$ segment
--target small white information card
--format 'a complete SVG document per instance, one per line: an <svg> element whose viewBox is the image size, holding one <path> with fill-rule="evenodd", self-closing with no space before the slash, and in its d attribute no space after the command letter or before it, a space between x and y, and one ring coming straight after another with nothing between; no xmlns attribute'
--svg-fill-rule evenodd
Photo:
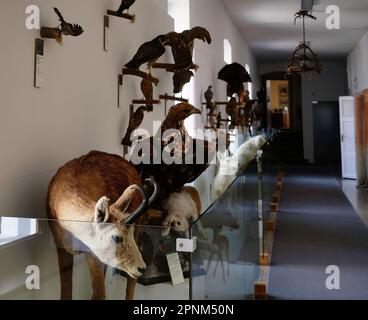
<svg viewBox="0 0 368 320"><path fill-rule="evenodd" d="M179 284L184 283L184 277L178 253L174 253L167 255L167 259L170 272L172 280L174 286Z"/></svg>

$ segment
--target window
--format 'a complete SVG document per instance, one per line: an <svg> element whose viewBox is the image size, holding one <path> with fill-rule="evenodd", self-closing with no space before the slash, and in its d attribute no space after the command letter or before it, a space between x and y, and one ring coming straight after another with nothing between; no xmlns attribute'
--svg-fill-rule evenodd
<svg viewBox="0 0 368 320"><path fill-rule="evenodd" d="M252 99L253 99L253 85L250 81L248 84L248 88L247 88L249 92L249 98ZM250 68L248 64L246 64L245 68L247 72L251 75Z"/></svg>
<svg viewBox="0 0 368 320"><path fill-rule="evenodd" d="M189 0L168 0L168 14L174 19L175 25L175 32L182 32L186 30L190 29L190 4ZM194 77L192 77L191 81L187 84L185 86L182 93L182 96L188 99L190 104L194 104L195 96L195 88ZM195 128L196 126L195 122L194 117L185 120L185 125L189 134L193 136L195 132ZM195 51L193 54L193 61L195 64Z"/></svg>
<svg viewBox="0 0 368 320"><path fill-rule="evenodd" d="M175 31L178 32L182 32L185 30L190 28L190 7L189 0L168 0L168 12L170 16L174 19L175 23Z"/></svg>
<svg viewBox="0 0 368 320"><path fill-rule="evenodd" d="M232 47L230 43L227 39L224 39L224 60L226 64L231 64L232 62Z"/></svg>
<svg viewBox="0 0 368 320"><path fill-rule="evenodd" d="M5 217L0 217L0 246L6 245L13 242L32 236L38 233L37 223L36 219L17 218Z"/></svg>

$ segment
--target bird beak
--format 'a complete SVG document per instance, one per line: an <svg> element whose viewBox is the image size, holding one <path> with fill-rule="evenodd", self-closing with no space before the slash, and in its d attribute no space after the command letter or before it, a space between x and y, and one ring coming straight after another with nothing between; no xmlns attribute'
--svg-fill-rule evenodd
<svg viewBox="0 0 368 320"><path fill-rule="evenodd" d="M190 114L191 115L197 114L201 115L201 111L199 109L195 108L194 107Z"/></svg>

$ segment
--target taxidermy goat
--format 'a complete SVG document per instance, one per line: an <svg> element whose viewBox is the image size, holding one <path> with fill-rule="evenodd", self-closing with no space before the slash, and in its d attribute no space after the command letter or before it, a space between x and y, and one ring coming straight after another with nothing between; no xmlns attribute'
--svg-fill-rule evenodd
<svg viewBox="0 0 368 320"><path fill-rule="evenodd" d="M146 211L157 196L157 186L153 181L154 191L150 200L142 187L141 179L135 168L131 164L121 157L101 152L94 151L82 157L69 162L59 169L49 185L46 205L47 215L50 220L49 224L56 244L59 263L61 290L61 299L72 299L73 256L82 252L86 254L93 290L93 299L105 299L105 286L104 282L106 265L126 272L132 280L141 276L146 268L135 239L135 231L134 224ZM127 288L128 298L133 298L128 295L132 288Z"/></svg>
<svg viewBox="0 0 368 320"><path fill-rule="evenodd" d="M240 146L234 154L234 155L230 157L227 150L225 153L218 152L218 159L220 163L219 169L214 181L213 190L213 195L215 199L221 196L227 189L237 176L243 172L254 158L257 156L257 151L267 142L265 138L261 135L250 139Z"/></svg>
<svg viewBox="0 0 368 320"><path fill-rule="evenodd" d="M198 192L195 188L191 187L185 187L182 192L178 193L172 193L167 199L162 202L162 207L167 216L166 217L162 224L164 227L162 234L163 237L167 237L169 235L171 228L178 233L184 233L186 238L189 238L189 221L196 222L200 216L201 212L201 202L200 197ZM197 225L200 237L202 240L206 240L207 238L205 231L200 221L198 221Z"/></svg>

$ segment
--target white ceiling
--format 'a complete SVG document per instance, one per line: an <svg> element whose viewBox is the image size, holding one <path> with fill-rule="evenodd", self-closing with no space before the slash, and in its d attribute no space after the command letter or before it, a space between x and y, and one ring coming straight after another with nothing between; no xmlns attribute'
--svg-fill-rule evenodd
<svg viewBox="0 0 368 320"><path fill-rule="evenodd" d="M243 35L259 62L274 62L287 59L302 37L302 20L298 20L295 26L293 14L301 9L301 0L221 0L225 8ZM337 59L346 57L368 28L368 0L317 0L313 14L317 17L317 21L306 19L307 40L311 41L311 48L319 53L322 59ZM328 16L325 12L327 5L337 5L341 11L341 30L327 30L325 23Z"/></svg>

